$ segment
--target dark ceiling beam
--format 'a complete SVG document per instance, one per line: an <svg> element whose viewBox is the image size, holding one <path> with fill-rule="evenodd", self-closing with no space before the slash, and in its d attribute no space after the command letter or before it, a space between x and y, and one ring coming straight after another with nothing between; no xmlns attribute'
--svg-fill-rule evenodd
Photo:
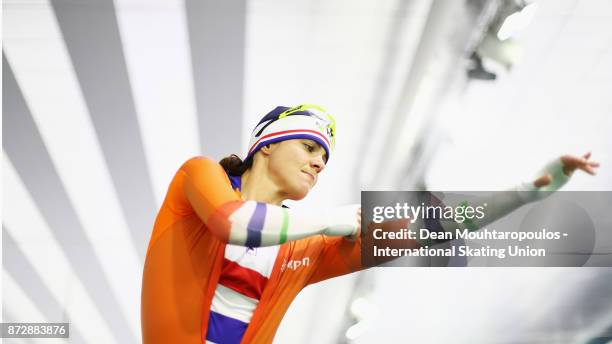
<svg viewBox="0 0 612 344"><path fill-rule="evenodd" d="M247 8L245 0L229 1L201 0L186 0L185 5L191 51L195 95L201 150L203 154L218 160L223 157L233 153L241 155L242 142L245 50L246 12Z"/></svg>
<svg viewBox="0 0 612 344"><path fill-rule="evenodd" d="M126 65L113 0L90 0L84 1L52 0L52 5L76 74L86 104L124 215L130 231L131 239L137 253L143 262L157 210L150 176Z"/></svg>

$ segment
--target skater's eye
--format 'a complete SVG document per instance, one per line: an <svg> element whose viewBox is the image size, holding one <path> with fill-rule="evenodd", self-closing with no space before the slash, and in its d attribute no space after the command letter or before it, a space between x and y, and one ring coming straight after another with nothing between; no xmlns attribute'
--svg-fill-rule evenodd
<svg viewBox="0 0 612 344"><path fill-rule="evenodd" d="M309 152L313 152L315 148L313 145L307 143L303 143L303 144Z"/></svg>

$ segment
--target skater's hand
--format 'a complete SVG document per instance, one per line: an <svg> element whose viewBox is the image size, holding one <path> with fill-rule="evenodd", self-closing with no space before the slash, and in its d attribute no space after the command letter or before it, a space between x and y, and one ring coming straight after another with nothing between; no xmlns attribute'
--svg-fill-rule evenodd
<svg viewBox="0 0 612 344"><path fill-rule="evenodd" d="M359 207L356 214L357 218L358 226L357 230L353 235L347 236L345 238L350 241L353 242L357 240L357 239L361 234L361 207Z"/></svg>
<svg viewBox="0 0 612 344"><path fill-rule="evenodd" d="M588 160L592 154L589 152L582 156L583 157L578 157L569 155L565 155L560 158L560 160L563 166L563 172L567 177L571 176L576 169L581 170L591 175L595 175L595 169L601 165L597 162ZM536 187L542 187L550 184L552 180L552 176L549 173L540 177L533 182Z"/></svg>

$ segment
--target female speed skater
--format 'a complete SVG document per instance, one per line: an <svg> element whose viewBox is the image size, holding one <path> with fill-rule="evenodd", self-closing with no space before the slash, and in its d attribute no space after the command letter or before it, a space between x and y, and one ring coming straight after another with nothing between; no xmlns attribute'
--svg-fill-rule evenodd
<svg viewBox="0 0 612 344"><path fill-rule="evenodd" d="M336 208L301 211L289 209L282 205L283 200L301 200L314 187L334 148L336 125L334 119L321 108L313 105L302 105L292 108L279 106L262 118L253 131L244 161L234 155L217 162L205 157L196 157L187 161L178 169L169 186L166 197L157 216L148 247L143 276L141 312L143 344L168 343L271 343L284 315L292 301L303 288L311 284L364 269L361 263L360 205L349 205ZM548 165L535 181L521 185L522 191L528 190L536 194L541 190L554 191L561 187L577 168L593 175L598 164L589 160L590 153L582 157L564 156ZM539 198L535 196L518 202L492 198L489 204L497 203L500 216Z"/></svg>

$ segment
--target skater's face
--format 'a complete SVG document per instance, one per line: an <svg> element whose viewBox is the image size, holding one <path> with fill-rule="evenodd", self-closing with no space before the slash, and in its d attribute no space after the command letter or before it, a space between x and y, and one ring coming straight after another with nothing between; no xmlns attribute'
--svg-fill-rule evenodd
<svg viewBox="0 0 612 344"><path fill-rule="evenodd" d="M318 179L318 174L324 169L327 158L324 148L315 141L307 139L292 139L270 145L269 166L269 171L273 180L286 195L287 199L298 200L303 199L314 186Z"/></svg>

